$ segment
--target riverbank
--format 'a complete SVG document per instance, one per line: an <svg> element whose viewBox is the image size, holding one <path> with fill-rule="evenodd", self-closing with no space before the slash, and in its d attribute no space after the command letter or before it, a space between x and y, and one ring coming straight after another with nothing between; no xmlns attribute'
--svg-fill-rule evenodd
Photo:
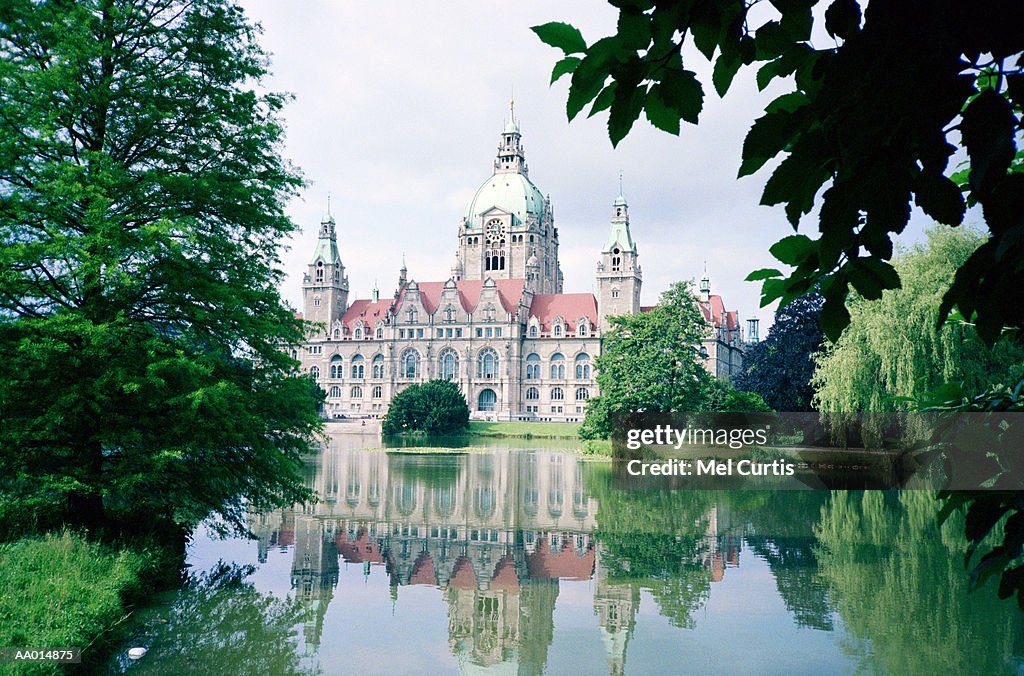
<svg viewBox="0 0 1024 676"><path fill-rule="evenodd" d="M0 646L38 648L82 648L83 669L88 670L102 664L123 638L134 605L143 599L151 581L159 576L167 558L147 549L116 548L89 541L75 533L66 531L26 538L0 545ZM0 673L63 673L63 665L37 663L29 665L0 664Z"/></svg>
<svg viewBox="0 0 1024 676"><path fill-rule="evenodd" d="M541 422L502 422L470 421L468 434L483 437L508 438L543 439L578 439L579 423Z"/></svg>

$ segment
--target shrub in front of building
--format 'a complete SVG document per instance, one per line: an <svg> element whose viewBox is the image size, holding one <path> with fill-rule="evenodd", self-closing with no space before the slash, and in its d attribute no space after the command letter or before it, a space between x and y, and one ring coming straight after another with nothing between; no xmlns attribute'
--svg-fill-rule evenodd
<svg viewBox="0 0 1024 676"><path fill-rule="evenodd" d="M458 433L467 430L469 426L469 409L465 398L455 383L445 380L433 380L425 383L412 385L398 394L392 401L382 427L383 434L388 435L411 433L444 434Z"/></svg>

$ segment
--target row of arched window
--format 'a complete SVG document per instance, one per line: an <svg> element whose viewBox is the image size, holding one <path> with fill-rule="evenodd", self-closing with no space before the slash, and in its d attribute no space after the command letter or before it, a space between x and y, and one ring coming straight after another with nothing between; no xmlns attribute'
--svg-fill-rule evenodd
<svg viewBox="0 0 1024 676"><path fill-rule="evenodd" d="M353 340L384 339L384 329L383 324L378 324L375 330L371 330L360 322L356 326L353 331ZM565 322L558 317L552 324L552 337L562 337L568 334L568 328ZM588 337L590 332L590 322L585 318L581 318L576 323L576 337ZM457 319L457 313L454 306L449 305L444 308L441 320L445 323L454 323ZM406 323L418 324L418 315L415 308L409 308L406 312ZM536 338L540 336L540 326L535 322L531 322L527 334L529 338ZM495 321L495 309L491 305L484 309L483 321ZM336 340L341 340L343 331L339 327L332 330L332 337ZM619 294L618 289L612 289L612 298L618 298ZM495 265L499 264L495 260Z"/></svg>
<svg viewBox="0 0 1024 676"><path fill-rule="evenodd" d="M567 331L566 325L559 317L552 323L552 336L557 337L563 337ZM586 318L582 318L577 322L576 331L577 337L587 337L589 334L590 326L589 322ZM540 326L535 322L531 322L528 331L528 337L533 338L539 337L540 333Z"/></svg>
<svg viewBox="0 0 1024 676"><path fill-rule="evenodd" d="M384 331L383 324L378 324L377 328L373 332L369 328L365 328L360 321L356 326L353 332L353 336L354 340L360 340L376 338L378 340L384 340ZM334 328L332 333L334 340L340 340L342 336L342 328Z"/></svg>
<svg viewBox="0 0 1024 676"><path fill-rule="evenodd" d="M365 379L367 371L365 360L362 355L356 354L350 359L349 376L353 379ZM333 380L338 380L345 377L344 359L341 355L336 355L329 361L329 378ZM384 377L384 356L379 354L372 359L370 370L371 377L375 379L380 379Z"/></svg>
<svg viewBox="0 0 1024 676"><path fill-rule="evenodd" d="M554 353L549 360L549 378L555 380L566 380L566 361L564 355L560 353ZM589 380L591 375L591 363L590 356L586 353L580 353L575 358L574 370L575 380ZM532 353L526 357L526 380L539 380L541 376L542 359L537 353Z"/></svg>
<svg viewBox="0 0 1024 676"><path fill-rule="evenodd" d="M333 398L341 398L343 392L341 386L335 385L328 390L328 397ZM364 395L362 387L357 385L352 387L350 391L350 397L353 399L361 399ZM371 398L375 399L379 399L383 398L383 388L378 385L371 388Z"/></svg>
<svg viewBox="0 0 1024 676"><path fill-rule="evenodd" d="M562 387L553 387L550 392L550 400L555 401L560 401L565 399L565 393ZM525 398L530 401L535 401L540 399L540 393L538 388L532 386L526 389ZM575 389L575 397L576 401L583 401L588 400L590 396L587 388L581 387Z"/></svg>
<svg viewBox="0 0 1024 676"><path fill-rule="evenodd" d="M500 372L500 361L497 352L491 348L484 348L478 353L476 377L483 379L498 379ZM438 378L456 380L459 375L459 355L453 348L445 348L438 355ZM399 377L413 379L420 375L420 354L415 348L408 348L401 355L399 361ZM551 380L565 380L567 372L565 355L556 352L549 358L548 373ZM591 359L587 353L579 353L574 360L574 376L576 380L589 380L591 376ZM357 353L350 359L348 373L350 378L358 380L365 379L367 375L366 359ZM526 358L526 380L541 380L542 359L537 353L531 353ZM329 380L342 380L346 373L344 359L340 354L331 358L328 368ZM370 377L374 379L385 378L385 361L383 355L379 354L373 357L369 371ZM320 368L314 365L310 369L310 373L317 381L320 377Z"/></svg>

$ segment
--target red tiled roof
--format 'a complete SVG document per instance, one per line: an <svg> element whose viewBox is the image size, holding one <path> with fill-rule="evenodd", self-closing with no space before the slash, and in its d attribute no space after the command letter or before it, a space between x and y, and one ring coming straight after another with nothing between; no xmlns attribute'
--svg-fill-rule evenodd
<svg viewBox="0 0 1024 676"><path fill-rule="evenodd" d="M708 321L716 328L725 328L731 331L739 329L739 320L737 311L726 311L722 297L719 295L710 295L708 302L698 302L698 306L704 319Z"/></svg>
<svg viewBox="0 0 1024 676"><path fill-rule="evenodd" d="M500 279L494 281L497 288L499 299L506 312L513 313L517 311L525 285L525 279ZM456 282L457 296L464 310L471 313L479 303L484 280L461 280ZM417 282L421 300L426 312L432 315L439 306L446 282ZM406 292L403 287L396 304L400 304Z"/></svg>
<svg viewBox="0 0 1024 676"><path fill-rule="evenodd" d="M593 573L595 561L595 552L592 547L581 556L577 554L568 538L564 541L561 552L552 554L547 536L540 538L536 551L527 556L527 565L530 576L540 578L562 578L578 580L585 580L590 579Z"/></svg>
<svg viewBox="0 0 1024 676"><path fill-rule="evenodd" d="M436 585L436 575L434 565L428 551L423 551L416 560L410 579L410 584Z"/></svg>
<svg viewBox="0 0 1024 676"><path fill-rule="evenodd" d="M495 590L516 591L519 589L519 581L515 569L515 565L511 555L507 554L497 563L490 587Z"/></svg>
<svg viewBox="0 0 1024 676"><path fill-rule="evenodd" d="M392 306L393 301L389 299L375 302L369 299L354 300L342 318L342 322L350 331L354 330L356 322L361 319L365 327L372 330L378 321L385 319Z"/></svg>
<svg viewBox="0 0 1024 676"><path fill-rule="evenodd" d="M453 568L453 572L449 582L449 586L465 589L474 589L476 586L476 576L473 570L470 560L463 554L456 562Z"/></svg>
<svg viewBox="0 0 1024 676"><path fill-rule="evenodd" d="M367 561L374 563L383 563L383 557L377 544L369 539L367 531L363 528L359 530L355 539L349 540L345 531L339 531L335 538L336 545L341 555L346 562L355 563L361 563Z"/></svg>
<svg viewBox="0 0 1024 676"><path fill-rule="evenodd" d="M542 332L551 331L554 318L561 317L569 326L569 331L575 331L575 325L578 318L582 316L587 317L592 326L597 324L597 302L593 294L584 293L574 294L538 294L534 296L529 313L530 317L536 317L540 323Z"/></svg>

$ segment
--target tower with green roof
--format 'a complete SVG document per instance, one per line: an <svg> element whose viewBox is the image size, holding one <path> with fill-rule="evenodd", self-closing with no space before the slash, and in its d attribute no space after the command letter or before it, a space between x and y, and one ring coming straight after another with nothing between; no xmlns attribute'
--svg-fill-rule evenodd
<svg viewBox="0 0 1024 676"><path fill-rule="evenodd" d="M318 241L303 281L304 320L325 324L325 330L329 333L333 325L345 312L348 306L349 283L339 253L336 235L336 222L329 212L321 222Z"/></svg>
<svg viewBox="0 0 1024 676"><path fill-rule="evenodd" d="M642 283L642 273L637 259L638 255L636 245L630 233L628 203L622 191L620 178L620 193L613 203L613 208L608 237L602 250L601 257L597 265L598 309L601 331L610 329L609 316L635 314L640 311L640 294Z"/></svg>

